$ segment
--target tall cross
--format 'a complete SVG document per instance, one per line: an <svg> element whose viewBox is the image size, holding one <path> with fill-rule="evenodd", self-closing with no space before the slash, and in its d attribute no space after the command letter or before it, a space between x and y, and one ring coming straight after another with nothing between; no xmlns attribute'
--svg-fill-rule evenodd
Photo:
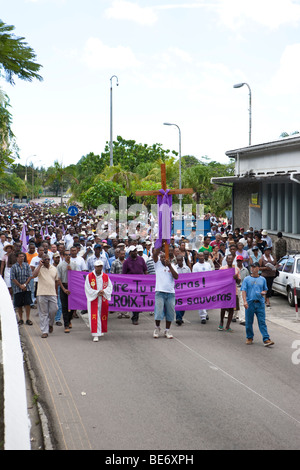
<svg viewBox="0 0 300 470"><path fill-rule="evenodd" d="M193 194L194 190L191 188L186 188L184 189L176 189L170 190L168 194L172 195L187 194ZM162 165L161 163L161 182L162 188L165 192L167 190L166 177L166 167L164 162ZM136 191L136 196L161 196L161 193L157 190L152 190L148 191ZM166 259L169 259L169 244L168 244L165 239L165 253Z"/></svg>

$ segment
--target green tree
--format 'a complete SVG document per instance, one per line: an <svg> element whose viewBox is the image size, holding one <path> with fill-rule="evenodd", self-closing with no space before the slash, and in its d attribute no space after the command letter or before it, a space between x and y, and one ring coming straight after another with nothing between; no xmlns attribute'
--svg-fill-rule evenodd
<svg viewBox="0 0 300 470"><path fill-rule="evenodd" d="M128 196L132 193L133 189L133 182L138 183L139 179L138 174L128 171L124 170L120 164L116 166L106 166L101 174L96 177L94 181L96 183L100 179L104 181L111 181L120 185L123 189L125 194Z"/></svg>
<svg viewBox="0 0 300 470"><path fill-rule="evenodd" d="M27 188L23 180L22 180L16 175L14 174L4 173L0 175L0 193L4 195L5 195L6 198L9 198L17 196L21 198L27 194Z"/></svg>
<svg viewBox="0 0 300 470"><path fill-rule="evenodd" d="M10 105L8 96L4 92L0 90L0 173L11 164L14 160L18 153L14 135L11 128L12 120L12 116L9 110Z"/></svg>
<svg viewBox="0 0 300 470"><path fill-rule="evenodd" d="M114 165L120 164L126 171L136 172L136 168L141 164L147 162L154 162L160 159L164 161L168 158L170 151L162 148L161 144L153 144L151 147L146 144L138 144L133 140L124 140L121 136L117 136L117 140L113 142L113 153ZM107 162L106 165L108 165L110 160L110 149L109 144L107 141L104 151L100 157Z"/></svg>
<svg viewBox="0 0 300 470"><path fill-rule="evenodd" d="M45 184L56 186L56 194L60 193L61 199L61 207L63 204L63 191L70 183L73 180L77 181L74 175L74 166L69 167L65 167L57 161L55 161L53 166L48 168L48 176Z"/></svg>
<svg viewBox="0 0 300 470"><path fill-rule="evenodd" d="M183 181L183 187L192 187L195 192L195 199L197 204L202 203L206 205L208 210L211 210L210 206L214 193L217 189L211 182L211 177L218 177L229 176L234 173L234 163L226 164L222 164L215 161L211 161L206 157L202 157L202 161L197 165L191 167L184 171L182 179Z"/></svg>
<svg viewBox="0 0 300 470"><path fill-rule="evenodd" d="M25 42L25 38L16 36L12 33L16 27L9 25L7 25L0 19L0 66L5 75L6 80L11 84L14 85L14 78L17 77L23 80L31 82L34 79L41 81L42 77L38 73L42 66L36 62L36 55L33 49Z"/></svg>
<svg viewBox="0 0 300 470"><path fill-rule="evenodd" d="M104 181L99 179L96 183L83 194L81 196L81 201L83 204L85 209L89 209L92 208L96 209L99 205L104 204L110 204L117 208L119 204L119 197L125 195L122 187L118 184L111 181Z"/></svg>

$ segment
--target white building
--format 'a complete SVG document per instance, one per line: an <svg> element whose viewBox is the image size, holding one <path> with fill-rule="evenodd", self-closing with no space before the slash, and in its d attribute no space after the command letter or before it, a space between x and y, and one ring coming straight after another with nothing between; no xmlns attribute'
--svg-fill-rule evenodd
<svg viewBox="0 0 300 470"><path fill-rule="evenodd" d="M270 235L276 235L280 230L288 241L289 249L300 249L300 135L271 142L255 145L226 152L227 156L235 159L235 175L231 177L217 178L212 178L212 184L231 185L233 190L233 226L247 229L251 226L255 229L267 229Z"/></svg>

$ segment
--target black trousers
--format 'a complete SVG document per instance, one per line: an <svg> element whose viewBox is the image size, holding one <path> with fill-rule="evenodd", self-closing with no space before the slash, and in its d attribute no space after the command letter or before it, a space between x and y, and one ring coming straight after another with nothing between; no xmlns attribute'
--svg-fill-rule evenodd
<svg viewBox="0 0 300 470"><path fill-rule="evenodd" d="M73 313L73 310L69 310L68 307L68 296L66 293L65 294L61 288L60 291L60 296L62 307L62 311L64 323L64 327L67 328L69 325L71 321ZM68 285L63 283L64 288L67 289L68 289Z"/></svg>

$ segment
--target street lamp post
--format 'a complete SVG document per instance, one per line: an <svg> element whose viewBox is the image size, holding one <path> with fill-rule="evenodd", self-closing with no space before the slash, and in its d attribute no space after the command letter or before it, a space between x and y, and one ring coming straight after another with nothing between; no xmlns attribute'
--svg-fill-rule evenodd
<svg viewBox="0 0 300 470"><path fill-rule="evenodd" d="M252 124L252 95L250 85L244 82L243 83L239 83L234 85L233 87L236 88L240 88L244 86L245 85L248 87L249 91L249 146L251 146L251 142Z"/></svg>
<svg viewBox="0 0 300 470"><path fill-rule="evenodd" d="M32 199L34 199L34 167L32 167ZM38 160L40 161L35 162L36 164L41 162L43 160Z"/></svg>
<svg viewBox="0 0 300 470"><path fill-rule="evenodd" d="M181 132L180 128L177 124L171 123L164 123L164 125L173 126L177 127L177 128L179 132L179 187L180 191L182 189L181 172ZM180 214L182 217L182 194L179 194L180 210Z"/></svg>
<svg viewBox="0 0 300 470"><path fill-rule="evenodd" d="M118 78L116 75L113 75L110 79L110 166L113 166L113 129L112 131L113 126L112 109L112 82L113 78L116 78L116 83L117 87L119 85Z"/></svg>
<svg viewBox="0 0 300 470"><path fill-rule="evenodd" d="M36 155L31 155L26 158L25 167L25 182L27 182L27 162L29 158L36 157Z"/></svg>

